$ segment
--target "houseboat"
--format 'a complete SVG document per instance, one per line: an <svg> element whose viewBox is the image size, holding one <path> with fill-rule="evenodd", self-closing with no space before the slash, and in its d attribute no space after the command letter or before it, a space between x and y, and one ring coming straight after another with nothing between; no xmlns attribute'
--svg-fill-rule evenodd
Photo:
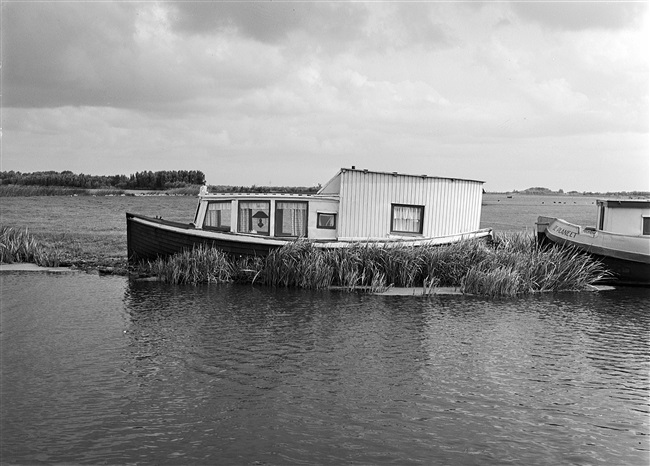
<svg viewBox="0 0 650 466"><path fill-rule="evenodd" d="M558 218L544 217L540 216L536 222L539 242L572 246L588 253L603 263L612 275L605 280L621 284L650 286L650 200L646 199L635 200L629 199L598 200L597 227L582 227Z"/></svg>
<svg viewBox="0 0 650 466"><path fill-rule="evenodd" d="M315 194L241 193L228 194L210 193L204 186L198 196L198 203L193 223L186 224L126 213L128 256L130 261L147 260L167 256L201 245L216 247L231 255L267 255L271 250L298 239L305 239L322 248L348 247L360 243L370 243L381 247L447 244L465 239L484 238L491 235L491 229L480 229L483 181L362 170L343 168Z"/></svg>

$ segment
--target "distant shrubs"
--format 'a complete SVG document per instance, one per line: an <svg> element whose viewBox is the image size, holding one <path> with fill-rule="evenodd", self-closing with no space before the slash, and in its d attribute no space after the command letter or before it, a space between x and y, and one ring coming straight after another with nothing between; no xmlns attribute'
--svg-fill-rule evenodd
<svg viewBox="0 0 650 466"><path fill-rule="evenodd" d="M41 196L60 196L81 195L86 194L87 190L79 188L71 188L56 186L35 186L13 185L4 185L0 185L0 197L18 197Z"/></svg>
<svg viewBox="0 0 650 466"><path fill-rule="evenodd" d="M166 170L157 172L147 171L137 172L128 176L122 175L105 176L101 175L76 174L70 171L57 172L51 171L24 173L13 171L0 171L0 184L23 185L27 186L62 187L88 189L144 189L159 190L170 189L194 185L204 185L206 176L199 170Z"/></svg>
<svg viewBox="0 0 650 466"><path fill-rule="evenodd" d="M34 263L41 266L52 267L60 266L62 254L58 249L45 247L41 244L25 229L15 229L11 227L4 226L0 226L0 263Z"/></svg>
<svg viewBox="0 0 650 466"><path fill-rule="evenodd" d="M533 236L520 233L498 234L492 244L477 240L459 242L444 246L398 246L387 248L369 244L358 244L348 248L320 249L313 243L304 240L292 242L271 252L267 257L234 262L218 250L202 248L149 263L151 272L162 280L171 283L227 282L237 279L277 287L295 287L313 289L336 287L348 290L382 291L390 287L423 287L426 292L436 286L458 287L462 292L490 296L512 296L538 292L583 289L604 277L606 273L600 264L575 250L557 247L539 247Z"/></svg>
<svg viewBox="0 0 650 466"><path fill-rule="evenodd" d="M18 197L41 196L82 196L86 195L103 196L119 196L125 194L124 190L110 188L104 189L94 189L74 188L59 186L47 186L2 184L0 187L0 197Z"/></svg>

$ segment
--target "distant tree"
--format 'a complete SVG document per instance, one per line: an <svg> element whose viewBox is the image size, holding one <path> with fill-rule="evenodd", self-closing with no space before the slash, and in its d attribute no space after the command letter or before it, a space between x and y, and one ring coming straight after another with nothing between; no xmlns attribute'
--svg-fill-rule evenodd
<svg viewBox="0 0 650 466"><path fill-rule="evenodd" d="M154 172L148 171L138 172L129 176L121 175L103 176L79 174L67 170L62 172L50 171L26 173L11 171L0 171L0 183L5 184L49 186L57 186L88 189L107 188L113 187L123 189L166 189L205 184L205 175L200 171L162 171Z"/></svg>

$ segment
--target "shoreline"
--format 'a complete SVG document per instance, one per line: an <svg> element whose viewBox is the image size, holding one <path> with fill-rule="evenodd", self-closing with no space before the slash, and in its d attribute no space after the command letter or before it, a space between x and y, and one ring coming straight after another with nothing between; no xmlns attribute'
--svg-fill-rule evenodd
<svg viewBox="0 0 650 466"><path fill-rule="evenodd" d="M36 272L59 273L66 273L81 272L81 269L74 269L71 267L45 267L32 263L26 263L0 263L0 272Z"/></svg>
<svg viewBox="0 0 650 466"><path fill-rule="evenodd" d="M86 269L76 268L72 266L60 267L45 267L37 265L33 263L0 263L0 273L11 272L61 273L79 273L83 272L90 273L91 269L96 270L99 275L105 275L107 274L125 276L129 275L128 270L123 273L115 273L111 270L107 270L101 267L94 267ZM386 290L369 293L380 296L447 296L451 295L460 296L478 296L468 293L462 293L458 287L434 287L427 291L422 287L390 287ZM609 285L591 285L587 291L598 292L607 291L616 289L616 287ZM139 277L135 280L149 280L160 281L157 277ZM329 291L336 291L343 290L345 287L338 287L334 286L329 288Z"/></svg>

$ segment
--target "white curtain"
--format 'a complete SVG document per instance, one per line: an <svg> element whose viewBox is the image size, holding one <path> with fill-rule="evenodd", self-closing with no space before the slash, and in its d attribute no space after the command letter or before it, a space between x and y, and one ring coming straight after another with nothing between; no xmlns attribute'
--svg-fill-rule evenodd
<svg viewBox="0 0 650 466"><path fill-rule="evenodd" d="M204 224L204 226L221 227L230 227L231 223L231 202L220 202L218 203L209 203Z"/></svg>
<svg viewBox="0 0 650 466"><path fill-rule="evenodd" d="M282 223L280 231L282 235L301 237L302 236L307 236L306 222L307 220L307 204L300 202L276 202L276 210L282 211Z"/></svg>
<svg viewBox="0 0 650 466"><path fill-rule="evenodd" d="M418 207L402 206L394 206L393 211L393 231L420 233L421 228L421 216L422 208Z"/></svg>

